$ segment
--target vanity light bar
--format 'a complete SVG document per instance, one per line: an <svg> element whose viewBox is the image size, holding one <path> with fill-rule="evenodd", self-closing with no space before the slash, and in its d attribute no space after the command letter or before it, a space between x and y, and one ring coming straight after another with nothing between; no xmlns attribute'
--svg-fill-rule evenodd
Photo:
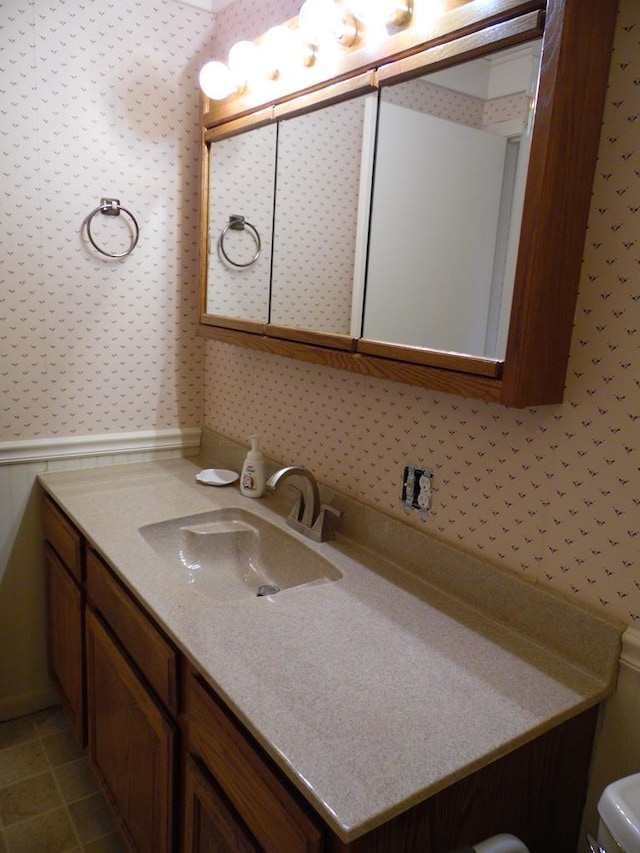
<svg viewBox="0 0 640 853"><path fill-rule="evenodd" d="M320 46L336 42L346 49L367 40L367 34L388 26L403 28L410 24L413 13L413 0L347 0L346 4L339 4L334 0L305 0L300 10L296 26L278 26L271 29L260 39L260 44L243 39L232 46L226 64L217 60L206 63L200 71L199 79L200 87L206 96L212 100L223 100L231 95L242 93L246 88L266 80L279 78L285 67L299 62L306 67L313 65Z"/></svg>

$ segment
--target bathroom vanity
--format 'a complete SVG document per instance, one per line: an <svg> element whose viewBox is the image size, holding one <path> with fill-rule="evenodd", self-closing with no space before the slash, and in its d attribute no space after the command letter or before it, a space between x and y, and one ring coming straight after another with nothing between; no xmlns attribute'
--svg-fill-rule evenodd
<svg viewBox="0 0 640 853"><path fill-rule="evenodd" d="M242 498L236 486L213 490L195 483L199 466L186 459L42 475L51 667L78 739L83 743L131 848L144 853L171 851L413 851L445 853L498 832L514 832L536 853L575 851L598 705L612 690L619 648L620 627L520 578L487 565L339 496L343 528L334 543L316 544L287 529L280 502ZM216 559L229 560L226 539L237 535L292 542L281 553L292 564L308 555L315 576L302 576L289 564L276 595L259 596L245 578L227 595L215 575ZM176 531L182 531L175 562L169 553Z"/></svg>

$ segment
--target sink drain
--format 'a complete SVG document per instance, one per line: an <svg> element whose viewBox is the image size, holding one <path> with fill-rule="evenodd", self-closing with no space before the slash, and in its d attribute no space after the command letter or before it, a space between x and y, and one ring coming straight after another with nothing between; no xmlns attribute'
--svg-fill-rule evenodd
<svg viewBox="0 0 640 853"><path fill-rule="evenodd" d="M257 597L273 595L281 590L277 585L265 584L258 588Z"/></svg>

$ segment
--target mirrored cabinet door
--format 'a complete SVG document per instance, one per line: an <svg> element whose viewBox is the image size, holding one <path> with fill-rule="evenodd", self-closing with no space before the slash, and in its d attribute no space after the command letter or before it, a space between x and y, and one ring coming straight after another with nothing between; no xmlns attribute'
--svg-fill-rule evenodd
<svg viewBox="0 0 640 853"><path fill-rule="evenodd" d="M530 116L538 73L540 46L538 41L381 89L376 154L363 337L380 342L500 359L504 358L528 159Z"/></svg>
<svg viewBox="0 0 640 853"><path fill-rule="evenodd" d="M209 191L206 313L264 324L268 322L276 150L276 125L271 124L211 143L209 151L210 187Z"/></svg>
<svg viewBox="0 0 640 853"><path fill-rule="evenodd" d="M371 150L375 117L375 95L365 95L279 122L272 281L270 322L275 325L335 334L358 336L361 322L361 297L371 173Z"/></svg>

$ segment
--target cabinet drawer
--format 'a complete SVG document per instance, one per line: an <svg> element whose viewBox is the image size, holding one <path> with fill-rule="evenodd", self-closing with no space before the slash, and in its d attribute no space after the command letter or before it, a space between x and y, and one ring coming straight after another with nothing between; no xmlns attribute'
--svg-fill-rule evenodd
<svg viewBox="0 0 640 853"><path fill-rule="evenodd" d="M44 535L66 567L78 581L82 582L82 538L78 531L47 495L43 495L43 523Z"/></svg>
<svg viewBox="0 0 640 853"><path fill-rule="evenodd" d="M322 849L322 832L280 779L265 762L245 734L202 683L198 677L192 676L190 680L190 747L203 761L261 847L268 853L316 853Z"/></svg>
<svg viewBox="0 0 640 853"><path fill-rule="evenodd" d="M177 652L152 623L94 551L87 549L86 582L87 595L109 625L121 644L136 664L160 699L172 713L177 714Z"/></svg>

